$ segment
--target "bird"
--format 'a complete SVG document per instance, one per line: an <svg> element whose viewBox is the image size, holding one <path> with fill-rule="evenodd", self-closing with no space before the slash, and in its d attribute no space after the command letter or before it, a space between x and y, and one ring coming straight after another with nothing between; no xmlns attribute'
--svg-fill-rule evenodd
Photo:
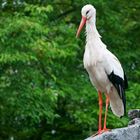
<svg viewBox="0 0 140 140"><path fill-rule="evenodd" d="M81 31L85 24L86 26L86 41L85 50L83 58L84 67L86 70L89 76L89 78L93 86L94 86L98 93L99 107L99 111L98 130L96 134L97 135L98 135L110 130L106 126L108 108L109 104L113 113L113 114L120 118L126 114L126 100L125 91L128 87L128 83L126 75L123 69L121 64L116 56L108 50L106 45L102 42L101 37L96 27L96 10L94 6L90 4L86 4L82 9L81 12L82 18L75 37L79 37ZM102 96L104 92L106 99L105 115L104 118L104 124L102 128L102 116L103 100Z"/></svg>

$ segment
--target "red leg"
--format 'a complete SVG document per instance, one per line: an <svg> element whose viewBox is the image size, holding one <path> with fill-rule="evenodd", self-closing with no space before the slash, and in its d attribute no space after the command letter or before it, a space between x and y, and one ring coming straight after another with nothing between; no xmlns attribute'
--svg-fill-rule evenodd
<svg viewBox="0 0 140 140"><path fill-rule="evenodd" d="M103 130L104 132L110 130L106 128L106 123L107 117L108 107L110 99L108 94L104 94L106 95L106 108L104 120L104 125Z"/></svg>
<svg viewBox="0 0 140 140"><path fill-rule="evenodd" d="M92 135L93 137L99 134L103 133L102 128L102 94L99 90L98 93L98 95L99 99L98 97L99 103L99 121L98 128L98 132Z"/></svg>
<svg viewBox="0 0 140 140"><path fill-rule="evenodd" d="M99 119L98 130L98 134L102 133L102 103L103 105L102 100L102 94L99 90L98 92L99 100Z"/></svg>
<svg viewBox="0 0 140 140"><path fill-rule="evenodd" d="M104 94L106 95L106 109L104 121L104 126L102 130L102 94L99 90L98 92L99 98L99 119L98 132L92 136L96 136L96 135L104 133L104 132L110 130L106 128L106 123L108 108L109 102L110 98L109 100L109 95L108 94Z"/></svg>

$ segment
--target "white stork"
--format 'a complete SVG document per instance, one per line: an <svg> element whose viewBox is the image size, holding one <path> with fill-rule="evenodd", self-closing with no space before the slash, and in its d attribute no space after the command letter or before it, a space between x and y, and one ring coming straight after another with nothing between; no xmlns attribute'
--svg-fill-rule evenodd
<svg viewBox="0 0 140 140"><path fill-rule="evenodd" d="M105 44L101 41L101 37L96 28L96 10L93 6L88 4L83 7L81 11L82 17L82 19L78 29L77 32L76 36L78 37L85 23L86 25L86 43L83 61L84 62L84 66L88 73L92 84L93 84L98 92L99 98L99 123L97 135L109 130L106 127L106 121L108 108L109 102L111 107L112 111L116 116L121 117L126 113L126 107L125 90L128 86L127 79L120 63L116 56L114 55L107 49ZM106 108L104 120L104 125L102 129L102 124L102 122L101 124L102 116L102 93L105 93L106 99Z"/></svg>

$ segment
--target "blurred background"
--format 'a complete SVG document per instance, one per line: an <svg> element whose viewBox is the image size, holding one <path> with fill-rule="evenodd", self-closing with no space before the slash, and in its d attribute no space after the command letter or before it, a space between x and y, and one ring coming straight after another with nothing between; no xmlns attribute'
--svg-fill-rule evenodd
<svg viewBox="0 0 140 140"><path fill-rule="evenodd" d="M121 62L126 72L129 83L129 88L126 93L127 103L127 110L135 108L140 108L140 0L115 0L113 1L107 0L25 0L1 0L0 3L0 140L80 140L85 138L97 131L98 125L98 95L89 80L87 72L83 67L83 57L85 42L84 30L79 39L74 38L81 18L81 8L86 4L93 4L97 11L97 20L96 24L99 32L102 36L102 41L107 45L109 50L117 56ZM127 126L128 122L128 118L124 117L120 119L113 115L110 109L109 109L107 125L110 129Z"/></svg>

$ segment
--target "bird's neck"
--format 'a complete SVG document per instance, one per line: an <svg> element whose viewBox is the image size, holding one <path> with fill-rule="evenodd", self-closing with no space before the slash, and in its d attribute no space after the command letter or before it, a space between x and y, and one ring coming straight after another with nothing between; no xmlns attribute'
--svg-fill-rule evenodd
<svg viewBox="0 0 140 140"><path fill-rule="evenodd" d="M88 22L87 20L86 27L86 41L88 42L90 40L100 40L101 37L98 31L97 31L95 19L91 18Z"/></svg>

